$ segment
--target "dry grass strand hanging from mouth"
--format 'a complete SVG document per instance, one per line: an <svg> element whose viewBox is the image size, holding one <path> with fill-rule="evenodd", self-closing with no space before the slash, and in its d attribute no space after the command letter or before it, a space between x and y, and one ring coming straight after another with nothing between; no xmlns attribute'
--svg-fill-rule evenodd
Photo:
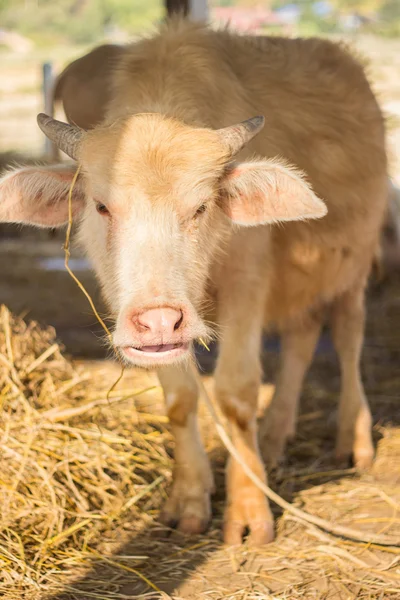
<svg viewBox="0 0 400 600"><path fill-rule="evenodd" d="M72 199L72 193L82 167L78 166L71 183L68 195L68 223L64 246L65 258L65 262L64 262L66 270L84 294L88 300L95 316L107 335L110 343L118 359L118 355L113 345L112 334L98 312L92 298L78 277L74 274L69 265L70 251L70 241L73 222ZM122 379L125 371L125 365L121 364L121 372L117 380L112 385L107 394L107 399L109 399L111 393Z"/></svg>
<svg viewBox="0 0 400 600"><path fill-rule="evenodd" d="M73 223L72 198L72 194L81 169L82 167L78 166L71 183L68 195L68 223L64 245L65 259L64 265L67 271L89 301L91 307L98 321L106 333L112 345L112 334L99 314L92 298L76 275L73 272L69 266L70 250L70 240Z"/></svg>

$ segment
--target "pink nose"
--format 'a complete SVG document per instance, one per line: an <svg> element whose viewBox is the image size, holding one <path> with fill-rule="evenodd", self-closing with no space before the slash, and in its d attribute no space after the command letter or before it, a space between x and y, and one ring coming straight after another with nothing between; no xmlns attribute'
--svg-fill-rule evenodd
<svg viewBox="0 0 400 600"><path fill-rule="evenodd" d="M161 307L163 308L150 309L136 316L136 317L133 321L137 329L142 333L149 334L157 338L167 339L173 336L174 332L180 328L183 322L183 315L182 311L167 307Z"/></svg>

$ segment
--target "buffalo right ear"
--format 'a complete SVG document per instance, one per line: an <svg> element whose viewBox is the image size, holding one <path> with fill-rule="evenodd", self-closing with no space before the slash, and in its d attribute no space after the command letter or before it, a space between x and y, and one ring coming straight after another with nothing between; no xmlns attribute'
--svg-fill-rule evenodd
<svg viewBox="0 0 400 600"><path fill-rule="evenodd" d="M48 228L59 228L68 222L68 197L73 178L76 171L77 166L56 165L48 167L26 167L13 170L0 179L0 222L9 223L19 223ZM82 178L78 177L72 192L72 211L74 217L78 215L84 207L85 195Z"/></svg>

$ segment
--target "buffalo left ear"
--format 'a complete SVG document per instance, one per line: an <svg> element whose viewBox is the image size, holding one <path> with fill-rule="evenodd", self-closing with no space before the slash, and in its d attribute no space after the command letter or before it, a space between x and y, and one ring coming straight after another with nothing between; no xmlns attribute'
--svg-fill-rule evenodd
<svg viewBox="0 0 400 600"><path fill-rule="evenodd" d="M281 163L270 160L241 163L236 166L222 180L222 208L234 223L245 226L255 226L269 223L322 218L327 212L327 208L324 202L317 197L298 171Z"/></svg>

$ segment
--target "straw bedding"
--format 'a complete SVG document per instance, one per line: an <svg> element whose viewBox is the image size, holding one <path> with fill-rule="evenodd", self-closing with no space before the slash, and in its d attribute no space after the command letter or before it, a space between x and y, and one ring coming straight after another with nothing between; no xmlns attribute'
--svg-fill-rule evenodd
<svg viewBox="0 0 400 600"><path fill-rule="evenodd" d="M138 512L150 515L159 502L161 490L170 477L170 463L165 444L165 416L137 412L134 402L155 386L153 382L142 382L141 388L112 393L106 398L108 382L104 384L93 374L74 368L62 355L52 328L42 329L35 323L26 324L23 320L11 316L3 305L0 320L0 396L2 405L0 441L1 466L0 485L1 567L0 592L16 590L23 597L24 593L44 589L87 561L93 549L91 545L109 531L119 526L124 514L134 521Z"/></svg>

